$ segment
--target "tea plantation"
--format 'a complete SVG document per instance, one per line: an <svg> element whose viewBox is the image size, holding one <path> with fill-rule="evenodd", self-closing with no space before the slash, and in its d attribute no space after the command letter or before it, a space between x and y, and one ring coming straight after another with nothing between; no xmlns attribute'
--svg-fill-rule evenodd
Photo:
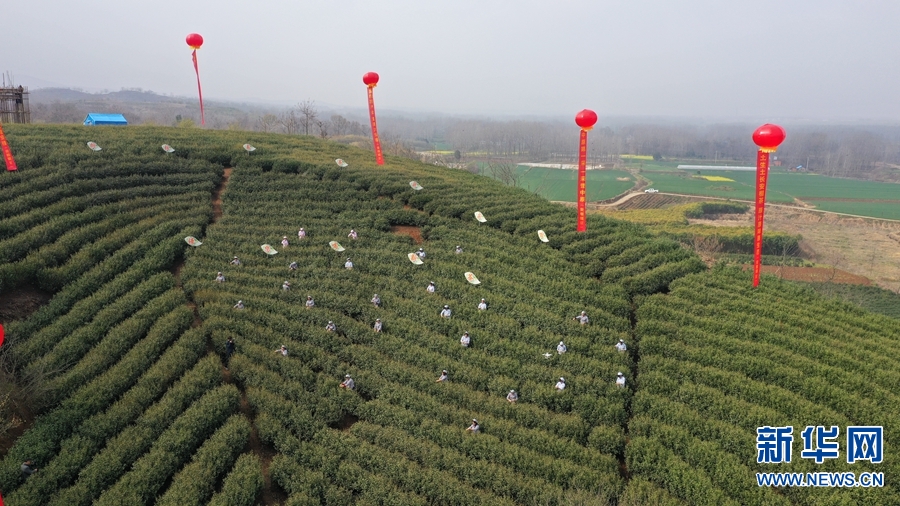
<svg viewBox="0 0 900 506"><path fill-rule="evenodd" d="M309 137L154 127L7 126L20 171L0 174L0 296L31 286L53 294L51 301L24 319L7 322L3 356L21 377L43 377L47 391L33 425L0 458L0 490L7 505L102 505L587 504L900 504L896 488L900 335L896 322L767 276L755 291L746 272L707 266L677 242L655 237L642 226L590 215L587 233L575 234L575 212L474 174L391 157L379 168L370 152ZM801 456L806 425L840 426L840 442L849 426L883 426L883 463L847 463L844 442L839 457L820 464ZM883 488L759 487L756 472L884 473ZM788 464L757 463L757 427L793 426L793 460ZM39 471L25 479L19 464L33 459ZM420 266L406 256L421 247L427 253ZM355 390L339 387L346 374L354 378ZM573 318L583 310L591 320L584 326ZM618 371L626 377L625 389L614 384ZM190 247L184 237L195 236L203 245ZM476 418L481 430L466 431Z"/></svg>

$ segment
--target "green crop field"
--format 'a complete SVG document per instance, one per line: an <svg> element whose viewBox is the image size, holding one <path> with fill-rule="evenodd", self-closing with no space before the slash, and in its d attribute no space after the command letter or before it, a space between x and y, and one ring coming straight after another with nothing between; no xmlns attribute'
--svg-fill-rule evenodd
<svg viewBox="0 0 900 506"><path fill-rule="evenodd" d="M811 174L776 172L770 172L767 187L767 202L790 203L797 199L815 205L816 209L882 218L900 219L900 184L833 178ZM694 172L681 171L677 172L644 174L652 181L653 187L663 192L708 196L753 201L755 188L755 171L701 171L701 176L717 176L727 178L735 181L709 181L701 178Z"/></svg>
<svg viewBox="0 0 900 506"><path fill-rule="evenodd" d="M815 205L816 209L840 213L877 218L900 220L900 200L892 202L841 201L822 201L814 199L804 200L804 202Z"/></svg>
<svg viewBox="0 0 900 506"><path fill-rule="evenodd" d="M720 266L711 269L676 241L655 236L643 226L590 214L587 233L575 233L576 212L533 194L471 173L390 157L378 167L371 152L310 137L199 129L4 125L21 170L0 175L0 296L9 299L38 287L53 296L35 312L5 322L6 340L0 351L0 386L11 392L37 378L42 394L27 406L35 415L20 434L6 430L0 464L0 491L9 505L343 505L404 504L476 505L898 504L900 337L897 321L768 276L753 290L750 273ZM759 487L755 473L782 472L884 473L883 488ZM848 462L844 432L851 426L883 426L883 463ZM757 462L758 427L793 427L793 460L787 464ZM801 453L804 426L839 426L839 457L817 465ZM40 472L27 477L19 470L24 459L33 459ZM29 414L2 402L2 420ZM406 255L420 247L427 251L422 265L411 264ZM585 326L573 319L583 310L591 319ZM233 357L225 352L229 337L237 344ZM338 387L348 373L356 389ZM248 141L258 149L250 156L240 146ZM627 379L624 388L614 384L618 371ZM519 394L516 404L505 399L511 388ZM472 336L469 347L459 344L464 331ZM96 141L104 150L91 152L86 141ZM328 242L338 240L346 250L335 252ZM550 242L540 242L536 230L544 229ZM168 155L158 147L165 142L176 150ZM477 418L479 433L465 430ZM203 244L187 246L188 234ZM453 317L438 316L446 304Z"/></svg>
<svg viewBox="0 0 900 506"><path fill-rule="evenodd" d="M537 194L551 201L565 201L574 202L576 198L577 170L556 169L540 167L516 166L516 174L518 178L517 186ZM586 172L587 190L587 201L594 201L605 200L621 194L633 187L635 183L634 176L627 172L612 170L590 170ZM490 176L489 170L485 169L485 175Z"/></svg>

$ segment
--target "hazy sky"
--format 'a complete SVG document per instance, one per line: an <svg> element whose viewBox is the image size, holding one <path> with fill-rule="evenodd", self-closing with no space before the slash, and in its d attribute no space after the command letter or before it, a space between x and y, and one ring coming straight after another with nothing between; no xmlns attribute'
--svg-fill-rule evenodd
<svg viewBox="0 0 900 506"><path fill-rule="evenodd" d="M136 88L184 96L196 95L196 84L185 35L198 31L206 40L198 55L205 98L295 103L307 99L338 106L365 106L365 88L360 77L369 70L382 76L376 91L376 107L464 114L570 115L589 107L602 116L660 116L837 120L870 119L900 124L900 0L379 0L320 0L194 1L26 0L4 8L4 28L0 33L0 71L10 71L21 85L37 80L90 90Z"/></svg>

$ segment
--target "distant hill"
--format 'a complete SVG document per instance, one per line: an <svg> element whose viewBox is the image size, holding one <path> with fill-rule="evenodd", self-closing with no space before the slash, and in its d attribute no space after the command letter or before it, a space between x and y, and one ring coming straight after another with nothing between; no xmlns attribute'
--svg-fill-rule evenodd
<svg viewBox="0 0 900 506"><path fill-rule="evenodd" d="M69 88L39 88L31 91L30 96L33 123L80 123L88 112L123 113L132 125L141 124L173 125L180 118L188 118L200 123L199 104L197 98L164 96L150 91L135 89L103 93L91 93ZM214 128L236 127L249 130L258 116L269 113L277 113L277 110L258 105L204 100L207 124Z"/></svg>
<svg viewBox="0 0 900 506"><path fill-rule="evenodd" d="M135 89L125 89L118 91L103 93L91 93L69 88L40 88L31 90L30 94L32 103L51 103L57 101L107 102L138 103L183 103L194 102L197 98L177 97L161 95L154 92Z"/></svg>

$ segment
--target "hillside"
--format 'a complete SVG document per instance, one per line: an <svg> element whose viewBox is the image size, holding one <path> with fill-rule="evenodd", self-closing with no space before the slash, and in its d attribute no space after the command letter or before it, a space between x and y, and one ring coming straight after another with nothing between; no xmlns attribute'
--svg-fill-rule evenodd
<svg viewBox="0 0 900 506"><path fill-rule="evenodd" d="M751 290L749 274L725 269L707 271L702 261L673 241L655 237L642 226L591 215L587 234L574 233L575 212L477 175L393 158L378 168L370 152L306 137L151 127L105 128L8 125L7 132L21 171L1 175L0 298L34 287L54 294L49 303L21 321L9 322L0 359L21 378L40 378L45 392L31 406L40 414L0 460L0 489L7 504L707 504L891 504L900 502L894 487L898 361L896 323L766 276L759 290ZM884 464L846 463L842 456L817 466L799 457L805 425L840 425L841 434L850 425L885 427ZM757 487L754 472L801 471L884 472L887 487L850 489ZM766 426L794 426L794 461L790 464L756 464L756 428ZM30 457L41 470L25 480L18 466ZM428 253L422 265L413 265L405 256L421 247ZM338 388L346 373L355 379L355 392ZM233 337L237 351L228 362L224 343ZM465 432L474 417L480 422L480 434ZM587 326L572 320L582 310L591 318ZM620 370L628 380L623 390L613 384ZM190 248L183 239L190 234L204 244ZM505 400L510 388L520 395L515 405ZM454 311L450 319L438 316L444 304ZM94 153L84 145L90 139L104 148ZM464 331L472 335L469 348L459 344ZM473 272L482 284L468 284L465 272ZM536 230L544 229L551 242L540 243ZM346 251L333 252L328 241L339 241ZM613 346L621 338L629 345L623 354ZM258 148L250 155L240 147L246 141ZM558 378L565 377L566 390L554 391ZM569 347L563 355L554 351L561 340ZM377 318L385 324L381 333L372 331ZM263 243L279 252L266 256Z"/></svg>

